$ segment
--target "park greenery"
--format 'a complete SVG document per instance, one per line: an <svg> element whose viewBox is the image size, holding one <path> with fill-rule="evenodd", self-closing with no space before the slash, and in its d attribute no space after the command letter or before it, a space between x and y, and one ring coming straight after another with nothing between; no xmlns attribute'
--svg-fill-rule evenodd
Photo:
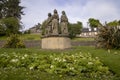
<svg viewBox="0 0 120 80"><path fill-rule="evenodd" d="M24 15L23 11L22 11L24 7L20 6L20 0L1 0L0 3L0 36L4 35L8 35L9 36L11 34L15 34L21 32L19 31L22 27L20 20L21 20L21 15Z"/></svg>
<svg viewBox="0 0 120 80"><path fill-rule="evenodd" d="M120 20L115 20L110 22L106 22L104 26L98 19L90 18L88 20L89 26L92 28L98 28L99 32L95 40L97 48L93 47L81 47L77 46L67 50L44 50L36 48L25 48L25 43L24 45L23 40L41 40L41 35L39 34L23 34L17 35L22 32L19 30L23 28L22 27L21 16L24 15L23 11L24 7L19 5L21 4L20 0L1 0L0 3L0 40L6 40L6 44L1 48L0 49L0 79L3 80L55 80L120 80L120 64L118 64L120 60L120 50L119 52L120 46ZM81 33L83 26L82 22L78 21L77 23L70 23L68 24L69 36L73 41L94 41L94 38L76 38L76 35ZM41 29L40 26L42 26L43 32L44 34L44 27L46 24L45 20L41 25L37 25L37 27Z"/></svg>
<svg viewBox="0 0 120 80"><path fill-rule="evenodd" d="M5 48L25 48L25 44L23 42L17 34L14 34L10 35L10 37L8 37L6 42L4 46L2 47Z"/></svg>
<svg viewBox="0 0 120 80"><path fill-rule="evenodd" d="M4 80L7 80L8 78L11 80L16 80L27 79L29 80L34 79L55 80L78 80L82 79L85 80L119 80L120 78L119 62L120 52L119 50L111 50L107 51L103 49L96 49L93 47L74 47L74 48L70 50L60 51L56 51L36 49L32 48L32 49L25 48L27 49L0 49L0 71L1 73L0 78ZM46 76L48 77L45 77Z"/></svg>
<svg viewBox="0 0 120 80"><path fill-rule="evenodd" d="M77 34L80 34L83 27L83 26L82 22L78 21L77 23L70 23L68 24L69 36L71 39L76 37Z"/></svg>
<svg viewBox="0 0 120 80"><path fill-rule="evenodd" d="M90 18L89 17L88 22L89 26L92 28L96 28L102 26L102 25L98 19Z"/></svg>
<svg viewBox="0 0 120 80"><path fill-rule="evenodd" d="M96 40L97 42L98 47L97 45L97 47L109 49L113 48L117 49L120 48L120 28L116 26L115 27L111 27L103 26L105 27L101 27L99 30L99 32Z"/></svg>

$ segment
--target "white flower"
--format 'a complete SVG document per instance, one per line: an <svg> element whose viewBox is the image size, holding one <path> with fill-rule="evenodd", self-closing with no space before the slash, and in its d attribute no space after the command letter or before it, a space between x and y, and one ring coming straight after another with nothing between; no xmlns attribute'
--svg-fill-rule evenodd
<svg viewBox="0 0 120 80"><path fill-rule="evenodd" d="M65 60L67 59L63 59L63 62L67 61Z"/></svg>
<svg viewBox="0 0 120 80"><path fill-rule="evenodd" d="M74 60L75 63L77 60Z"/></svg>
<svg viewBox="0 0 120 80"><path fill-rule="evenodd" d="M29 55L25 54L24 57L27 57Z"/></svg>
<svg viewBox="0 0 120 80"><path fill-rule="evenodd" d="M74 67L70 67L70 70L74 70Z"/></svg>
<svg viewBox="0 0 120 80"><path fill-rule="evenodd" d="M92 62L88 62L89 66L90 65L94 64Z"/></svg>
<svg viewBox="0 0 120 80"><path fill-rule="evenodd" d="M32 66L28 69L32 70L33 68L33 66Z"/></svg>
<svg viewBox="0 0 120 80"><path fill-rule="evenodd" d="M100 58L96 57L94 58L98 59Z"/></svg>
<svg viewBox="0 0 120 80"><path fill-rule="evenodd" d="M22 57L22 59L25 59L25 57Z"/></svg>
<svg viewBox="0 0 120 80"><path fill-rule="evenodd" d="M11 62L18 62L18 59L12 59Z"/></svg>
<svg viewBox="0 0 120 80"><path fill-rule="evenodd" d="M109 48L108 51L109 54L111 52Z"/></svg>
<svg viewBox="0 0 120 80"><path fill-rule="evenodd" d="M55 66L51 65L50 68L53 68Z"/></svg>

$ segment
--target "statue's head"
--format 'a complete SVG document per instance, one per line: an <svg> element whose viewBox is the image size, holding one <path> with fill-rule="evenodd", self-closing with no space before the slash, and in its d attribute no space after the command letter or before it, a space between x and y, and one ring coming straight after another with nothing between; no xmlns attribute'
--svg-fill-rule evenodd
<svg viewBox="0 0 120 80"><path fill-rule="evenodd" d="M65 15L65 11L62 11L62 14Z"/></svg>
<svg viewBox="0 0 120 80"><path fill-rule="evenodd" d="M58 10L54 9L54 13L57 13L57 11Z"/></svg>
<svg viewBox="0 0 120 80"><path fill-rule="evenodd" d="M48 16L51 17L53 15L50 13L48 13Z"/></svg>

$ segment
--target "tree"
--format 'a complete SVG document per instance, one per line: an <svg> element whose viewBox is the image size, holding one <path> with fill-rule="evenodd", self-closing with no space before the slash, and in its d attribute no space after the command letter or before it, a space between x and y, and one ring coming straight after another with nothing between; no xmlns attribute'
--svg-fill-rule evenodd
<svg viewBox="0 0 120 80"><path fill-rule="evenodd" d="M88 22L91 28L93 28L98 27L102 25L98 19L90 18L89 18Z"/></svg>
<svg viewBox="0 0 120 80"><path fill-rule="evenodd" d="M6 34L5 31L6 33L5 29L5 25L1 23L3 22L0 21L0 36L4 36Z"/></svg>
<svg viewBox="0 0 120 80"><path fill-rule="evenodd" d="M76 37L76 35L81 33L81 30L83 26L81 21L80 23L78 20L78 22L73 24L71 23L69 23L68 27L69 33L69 37L72 38Z"/></svg>
<svg viewBox="0 0 120 80"><path fill-rule="evenodd" d="M47 23L46 19L45 22L44 20L41 26L42 31L42 35L45 35L45 30Z"/></svg>
<svg viewBox="0 0 120 80"><path fill-rule="evenodd" d="M21 19L21 15L24 15L23 11L22 11L24 7L20 6L20 0L4 0L0 2L0 7L1 5L0 12L2 16L2 18L13 17L20 19Z"/></svg>
<svg viewBox="0 0 120 80"><path fill-rule="evenodd" d="M15 34L19 33L19 29L22 28L19 26L22 26L18 23L20 23L19 20L13 17L8 17L10 18L5 18L1 20L1 24L0 28L3 29L6 35Z"/></svg>
<svg viewBox="0 0 120 80"><path fill-rule="evenodd" d="M106 24L108 25L106 26L115 27L120 25L120 19L119 21L115 20L113 21L112 21Z"/></svg>
<svg viewBox="0 0 120 80"><path fill-rule="evenodd" d="M11 33L15 34L19 32L19 31L22 27L20 20L21 19L21 15L24 15L23 11L22 11L24 7L20 6L20 0L1 0L0 3L0 23L1 21L0 25L1 23L0 28L0 34L5 34L4 33L2 33L2 30L5 30L5 33L7 35L9 35Z"/></svg>

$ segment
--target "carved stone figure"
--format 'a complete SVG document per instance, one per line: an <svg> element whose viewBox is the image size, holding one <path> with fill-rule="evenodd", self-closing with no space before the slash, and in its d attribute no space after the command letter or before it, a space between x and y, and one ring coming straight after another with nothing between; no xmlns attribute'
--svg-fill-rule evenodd
<svg viewBox="0 0 120 80"><path fill-rule="evenodd" d="M46 21L46 24L45 35L50 35L52 32L52 17L51 13L48 13L48 17Z"/></svg>
<svg viewBox="0 0 120 80"><path fill-rule="evenodd" d="M52 17L52 35L58 35L58 31L59 23L59 16L56 9L55 8L54 13Z"/></svg>
<svg viewBox="0 0 120 80"><path fill-rule="evenodd" d="M61 30L61 34L66 35L68 35L68 25L67 27L68 23L68 19L66 15L65 11L62 11L61 19L60 24Z"/></svg>

